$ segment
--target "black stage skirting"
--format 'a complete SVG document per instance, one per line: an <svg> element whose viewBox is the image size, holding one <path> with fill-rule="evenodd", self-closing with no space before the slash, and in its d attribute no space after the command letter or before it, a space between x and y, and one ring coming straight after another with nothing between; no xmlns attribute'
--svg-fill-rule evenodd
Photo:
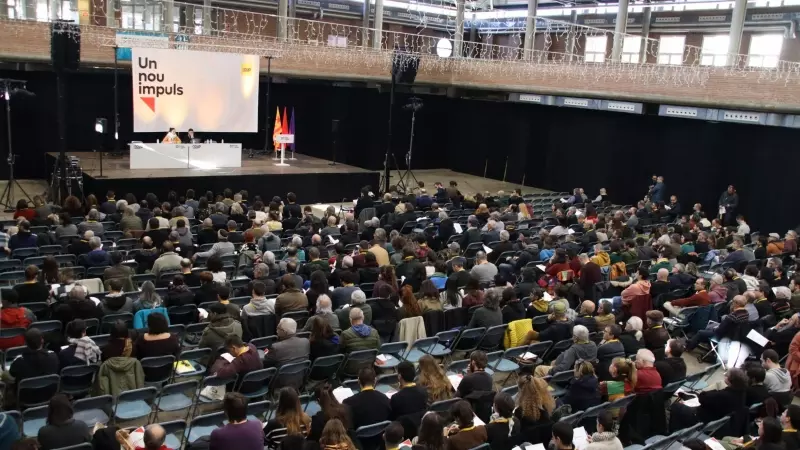
<svg viewBox="0 0 800 450"><path fill-rule="evenodd" d="M135 176L132 170L107 170L104 174L109 178L95 178L99 173L98 169L87 170L87 161L89 153L73 153L82 158L84 187L84 195L94 194L100 199L104 198L107 191L112 190L117 193L117 198L123 198L125 193L133 193L139 201L148 193L153 193L160 199L166 199L169 191L175 191L182 197L188 189L194 189L198 197L209 191L219 194L228 187L235 192L247 189L251 203L254 196L259 195L266 204L276 195L284 199L288 192L293 192L297 195L298 203L304 204L315 203L338 203L359 197L360 189L369 185L374 190L378 188L379 173L342 165L332 167L324 172L314 172L314 163L308 164L308 173L277 173L282 169L275 166L270 158L259 160L243 159L243 168L250 166L247 170L241 170L249 173L230 173L230 170L220 169L219 174L205 173L201 176L196 175L186 176L179 174L171 176L164 170L159 170L160 174L153 174L147 177ZM48 154L48 173L52 173L56 159L53 154ZM302 170L306 159L293 162L294 171ZM258 167L254 174L253 165Z"/></svg>

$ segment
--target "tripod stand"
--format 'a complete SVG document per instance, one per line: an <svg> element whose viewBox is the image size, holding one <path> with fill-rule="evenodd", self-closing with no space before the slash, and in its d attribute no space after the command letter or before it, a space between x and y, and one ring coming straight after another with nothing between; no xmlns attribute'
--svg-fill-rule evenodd
<svg viewBox="0 0 800 450"><path fill-rule="evenodd" d="M5 212L14 212L16 205L14 191L15 184L30 203L31 198L14 177L14 171L15 157L12 147L10 98L13 85L18 85L24 91L25 81L5 79L0 79L0 86L2 86L4 99L6 104L6 122L7 128L8 150L7 163L9 166L9 175L8 182L0 197L0 205L5 206Z"/></svg>
<svg viewBox="0 0 800 450"><path fill-rule="evenodd" d="M409 148L405 156L406 169L404 173L401 171L394 155L395 154L391 154L398 172L399 178L397 184L398 188L402 187L404 192L409 192L407 183L409 183L412 178L415 183L419 183L411 169L415 128L416 112L421 109L423 106L422 100L416 97L412 97L409 101L409 104L405 105L403 109L411 110L412 112L410 133Z"/></svg>

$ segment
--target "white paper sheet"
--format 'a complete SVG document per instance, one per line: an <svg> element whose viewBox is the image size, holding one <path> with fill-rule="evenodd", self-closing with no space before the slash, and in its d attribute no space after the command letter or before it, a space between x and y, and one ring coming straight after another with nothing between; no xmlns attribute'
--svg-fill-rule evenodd
<svg viewBox="0 0 800 450"><path fill-rule="evenodd" d="M231 363L234 359L234 358L231 354L226 352L226 353L221 354L220 357L224 359L228 362Z"/></svg>
<svg viewBox="0 0 800 450"><path fill-rule="evenodd" d="M543 295L543 299L548 302L552 301L553 299L553 298L548 292L544 291L542 295Z"/></svg>
<svg viewBox="0 0 800 450"><path fill-rule="evenodd" d="M537 355L534 354L530 352L526 352L520 356L521 359L526 360L532 360L537 358Z"/></svg>
<svg viewBox="0 0 800 450"><path fill-rule="evenodd" d="M453 223L453 226L456 233L459 234L463 233L463 229L459 223Z"/></svg>
<svg viewBox="0 0 800 450"><path fill-rule="evenodd" d="M332 235L328 235L328 236L330 243L334 244L334 245L338 243L339 241L333 238Z"/></svg>
<svg viewBox="0 0 800 450"><path fill-rule="evenodd" d="M473 424L475 426L483 426L486 424L476 415L474 415Z"/></svg>
<svg viewBox="0 0 800 450"><path fill-rule="evenodd" d="M725 447L715 439L714 438L710 438L704 441L704 443L712 450L725 450Z"/></svg>
<svg viewBox="0 0 800 450"><path fill-rule="evenodd" d="M531 445L527 445L524 450L546 450L544 445L541 443L537 443L539 444Z"/></svg>
<svg viewBox="0 0 800 450"><path fill-rule="evenodd" d="M769 340L761 334L755 330L751 330L746 337L757 344L763 347L767 347L766 346L769 342Z"/></svg>
<svg viewBox="0 0 800 450"><path fill-rule="evenodd" d="M484 244L483 247L484 252L488 255L488 253L489 255L492 251L493 250Z"/></svg>
<svg viewBox="0 0 800 450"><path fill-rule="evenodd" d="M546 272L546 267L543 265L536 265L537 268L544 272L545 270Z"/></svg>
<svg viewBox="0 0 800 450"><path fill-rule="evenodd" d="M457 390L463 378L463 375L457 374L453 374L447 376L453 388Z"/></svg>
<svg viewBox="0 0 800 450"><path fill-rule="evenodd" d="M583 450L588 444L587 437L587 433L584 427L573 428L573 444L576 450Z"/></svg>
<svg viewBox="0 0 800 450"><path fill-rule="evenodd" d="M354 395L353 391L349 388L341 386L333 390L333 394L336 399L341 403L346 399Z"/></svg>
<svg viewBox="0 0 800 450"><path fill-rule="evenodd" d="M202 308L197 308L198 314L200 319L203 320L207 318L209 314L209 313L206 309Z"/></svg>
<svg viewBox="0 0 800 450"><path fill-rule="evenodd" d="M384 362L389 360L391 358L388 356L383 354L379 354L378 356L377 354L377 359Z"/></svg>

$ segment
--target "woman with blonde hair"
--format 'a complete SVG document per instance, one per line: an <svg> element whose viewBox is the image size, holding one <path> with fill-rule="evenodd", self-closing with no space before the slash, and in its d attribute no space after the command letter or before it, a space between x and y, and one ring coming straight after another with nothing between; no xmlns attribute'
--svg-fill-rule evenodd
<svg viewBox="0 0 800 450"><path fill-rule="evenodd" d="M519 390L517 398L517 407L514 412L514 420L519 423L519 431L521 435L522 442L548 442L550 438L549 433L549 427L541 426L552 422L551 415L556 406L545 379L529 375L519 377L518 384Z"/></svg>
<svg viewBox="0 0 800 450"><path fill-rule="evenodd" d="M574 371L574 377L570 382L567 392L563 399L563 403L571 405L573 411L583 411L589 408L597 405L601 403L598 387L598 379L595 373L593 364L588 361L579 361L575 364Z"/></svg>
<svg viewBox="0 0 800 450"><path fill-rule="evenodd" d="M613 401L633 393L636 385L637 376L634 361L626 358L615 358L609 366L609 373L613 379L608 381L604 381L599 384L599 391L601 395L608 397L608 401Z"/></svg>
<svg viewBox="0 0 800 450"><path fill-rule="evenodd" d="M453 390L451 385L443 370L432 356L428 355L423 355L419 361L419 369L418 384L426 388L428 393L428 400L429 404L439 401L451 399Z"/></svg>
<svg viewBox="0 0 800 450"><path fill-rule="evenodd" d="M342 423L339 419L332 419L326 423L319 441L320 448L324 450L357 450L353 442L348 435L346 430Z"/></svg>

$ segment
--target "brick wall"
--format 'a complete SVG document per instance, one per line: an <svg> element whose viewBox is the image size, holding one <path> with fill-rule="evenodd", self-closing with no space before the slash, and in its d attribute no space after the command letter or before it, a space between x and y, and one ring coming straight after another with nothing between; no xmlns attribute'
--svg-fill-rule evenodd
<svg viewBox="0 0 800 450"><path fill-rule="evenodd" d="M800 89L796 89L795 83L764 78L760 72L739 72L732 76L723 70L708 72L695 68L624 65L622 69L609 70L604 64L569 65L553 61L544 61L540 64L505 63L498 61L470 62L481 67L476 70L468 70L453 61L426 56L422 58L417 80L422 84L449 85L482 89L572 95L745 108L772 109L800 112ZM275 24L268 23L258 31L264 38L262 47L284 52L283 56L273 61L272 68L274 74L331 79L347 79L386 82L390 57L388 52L354 52L325 46L299 45L285 47L274 41ZM49 26L45 23L21 21L1 21L0 26L0 60L49 61ZM106 27L85 27L82 39L82 59L85 64L110 65L113 61L113 46L115 31ZM242 45L214 36L192 36L193 49L203 50L202 44L229 45ZM799 55L800 45L795 40L787 48L786 55ZM251 32L252 28L241 29L244 22L238 17L230 24L238 31ZM561 47L562 39L551 38L550 50L554 52ZM509 45L502 35L495 35L492 40L496 45ZM584 46L579 37L576 44L576 54L582 54ZM702 45L702 41L693 36L686 43ZM648 61L655 62L655 51L650 51ZM433 37L420 36L430 42Z"/></svg>

